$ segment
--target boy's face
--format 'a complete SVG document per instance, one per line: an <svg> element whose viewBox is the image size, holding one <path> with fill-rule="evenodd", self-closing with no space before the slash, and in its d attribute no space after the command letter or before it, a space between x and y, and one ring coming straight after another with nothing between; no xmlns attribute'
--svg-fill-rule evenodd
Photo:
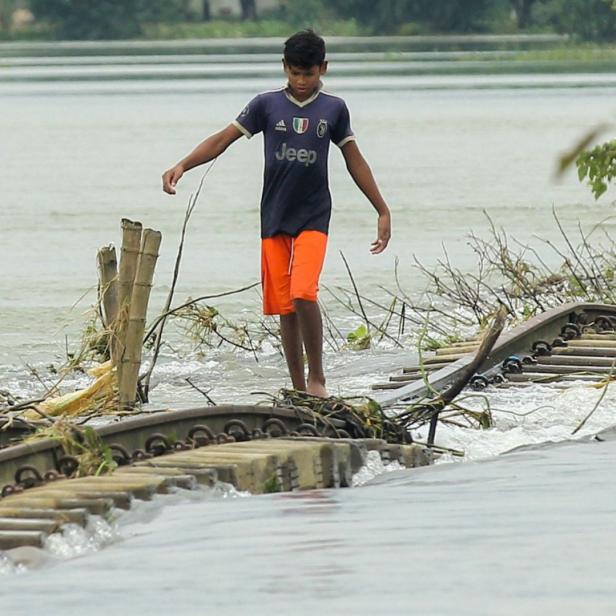
<svg viewBox="0 0 616 616"><path fill-rule="evenodd" d="M289 65L283 59L283 65L285 73L288 79L289 87L293 96L299 101L303 101L309 98L317 89L321 78L327 72L327 61L320 65L315 65L309 68L306 68Z"/></svg>

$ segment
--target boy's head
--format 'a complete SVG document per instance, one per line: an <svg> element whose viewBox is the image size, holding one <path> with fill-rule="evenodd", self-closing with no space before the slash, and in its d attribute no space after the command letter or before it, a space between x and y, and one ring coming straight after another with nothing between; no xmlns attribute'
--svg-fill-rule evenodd
<svg viewBox="0 0 616 616"><path fill-rule="evenodd" d="M283 67L288 79L289 87L293 96L301 101L306 100L319 88L320 78L327 72L327 62L325 58L325 41L310 29L296 33L286 41L284 49Z"/></svg>
<svg viewBox="0 0 616 616"><path fill-rule="evenodd" d="M285 42L284 51L284 61L286 65L304 69L308 69L317 66L321 67L325 62L325 41L311 29L307 29L299 32L293 35Z"/></svg>

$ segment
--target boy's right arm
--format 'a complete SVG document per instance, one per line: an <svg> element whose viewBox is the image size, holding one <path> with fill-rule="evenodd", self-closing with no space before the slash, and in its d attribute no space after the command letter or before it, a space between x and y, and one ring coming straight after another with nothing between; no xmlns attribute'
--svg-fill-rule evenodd
<svg viewBox="0 0 616 616"><path fill-rule="evenodd" d="M187 156L174 166L164 172L162 177L163 187L163 191L172 195L176 194L175 186L185 172L195 167L208 162L216 158L221 154L234 142L244 134L234 125L231 124L229 126L207 138L201 143Z"/></svg>

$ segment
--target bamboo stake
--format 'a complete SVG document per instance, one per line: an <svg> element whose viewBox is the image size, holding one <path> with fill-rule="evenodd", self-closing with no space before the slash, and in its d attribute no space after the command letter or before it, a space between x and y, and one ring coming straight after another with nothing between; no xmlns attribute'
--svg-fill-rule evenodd
<svg viewBox="0 0 616 616"><path fill-rule="evenodd" d="M122 377L119 383L120 410L132 409L135 405L137 393L137 384L141 360L147 310L158 253L161 240L161 232L146 228L143 232L139 257L130 303L129 314L126 332L124 353L122 357L121 366Z"/></svg>
<svg viewBox="0 0 616 616"><path fill-rule="evenodd" d="M121 387L122 377L122 358L123 358L127 324L134 281L140 249L142 228L141 223L131 221L127 219L122 219L122 244L118 278L118 309L116 321L114 327L114 334L112 342L112 357L117 368L118 387Z"/></svg>
<svg viewBox="0 0 616 616"><path fill-rule="evenodd" d="M112 329L117 318L118 312L118 306L117 261L115 247L110 245L99 250L97 254L97 260L99 279L99 303L103 324L107 332L107 343L111 352Z"/></svg>

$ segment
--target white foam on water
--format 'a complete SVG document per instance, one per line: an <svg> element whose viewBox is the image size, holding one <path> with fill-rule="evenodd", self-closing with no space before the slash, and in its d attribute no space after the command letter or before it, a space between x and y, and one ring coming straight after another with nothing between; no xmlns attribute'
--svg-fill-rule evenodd
<svg viewBox="0 0 616 616"><path fill-rule="evenodd" d="M53 556L65 559L79 556L97 551L119 539L120 535L116 524L108 521L99 516L90 516L85 527L75 524L66 524L62 526L59 532L51 534L45 541L45 549Z"/></svg>
<svg viewBox="0 0 616 616"><path fill-rule="evenodd" d="M45 540L43 549L28 547L18 548L4 553L0 552L0 575L6 575L24 573L45 565L94 553L108 546L125 540L131 537L151 532L150 524L160 513L163 508L172 504L198 502L209 499L230 499L248 497L250 493L238 491L230 484L218 482L213 486L208 488L199 486L192 490L172 488L168 494L156 495L149 501L133 500L130 510L114 509L106 518L94 515L89 516L86 527L75 524L64 524L59 531L48 536Z"/></svg>
<svg viewBox="0 0 616 616"><path fill-rule="evenodd" d="M0 552L0 576L4 575L13 574L25 573L27 569L23 564L15 562L6 554Z"/></svg>
<svg viewBox="0 0 616 616"><path fill-rule="evenodd" d="M468 394L459 398L458 403L463 407L478 411L490 408L494 424L493 428L481 430L443 423L439 423L436 434L435 444L445 447L464 450L465 458L442 456L437 463L464 460L468 461L489 458L522 446L585 439L602 430L616 424L616 387L609 385L607 391L579 381L566 390L544 385L534 385L526 388L504 389L489 389L481 394ZM419 441L426 441L428 426L414 432L414 438ZM589 414L586 424L576 433L572 434ZM465 420L456 419L460 424Z"/></svg>
<svg viewBox="0 0 616 616"><path fill-rule="evenodd" d="M364 464L352 478L352 487L358 487L363 485L376 477L385 473L395 471L404 468L398 461L394 461L387 464L384 464L377 450L368 451Z"/></svg>

